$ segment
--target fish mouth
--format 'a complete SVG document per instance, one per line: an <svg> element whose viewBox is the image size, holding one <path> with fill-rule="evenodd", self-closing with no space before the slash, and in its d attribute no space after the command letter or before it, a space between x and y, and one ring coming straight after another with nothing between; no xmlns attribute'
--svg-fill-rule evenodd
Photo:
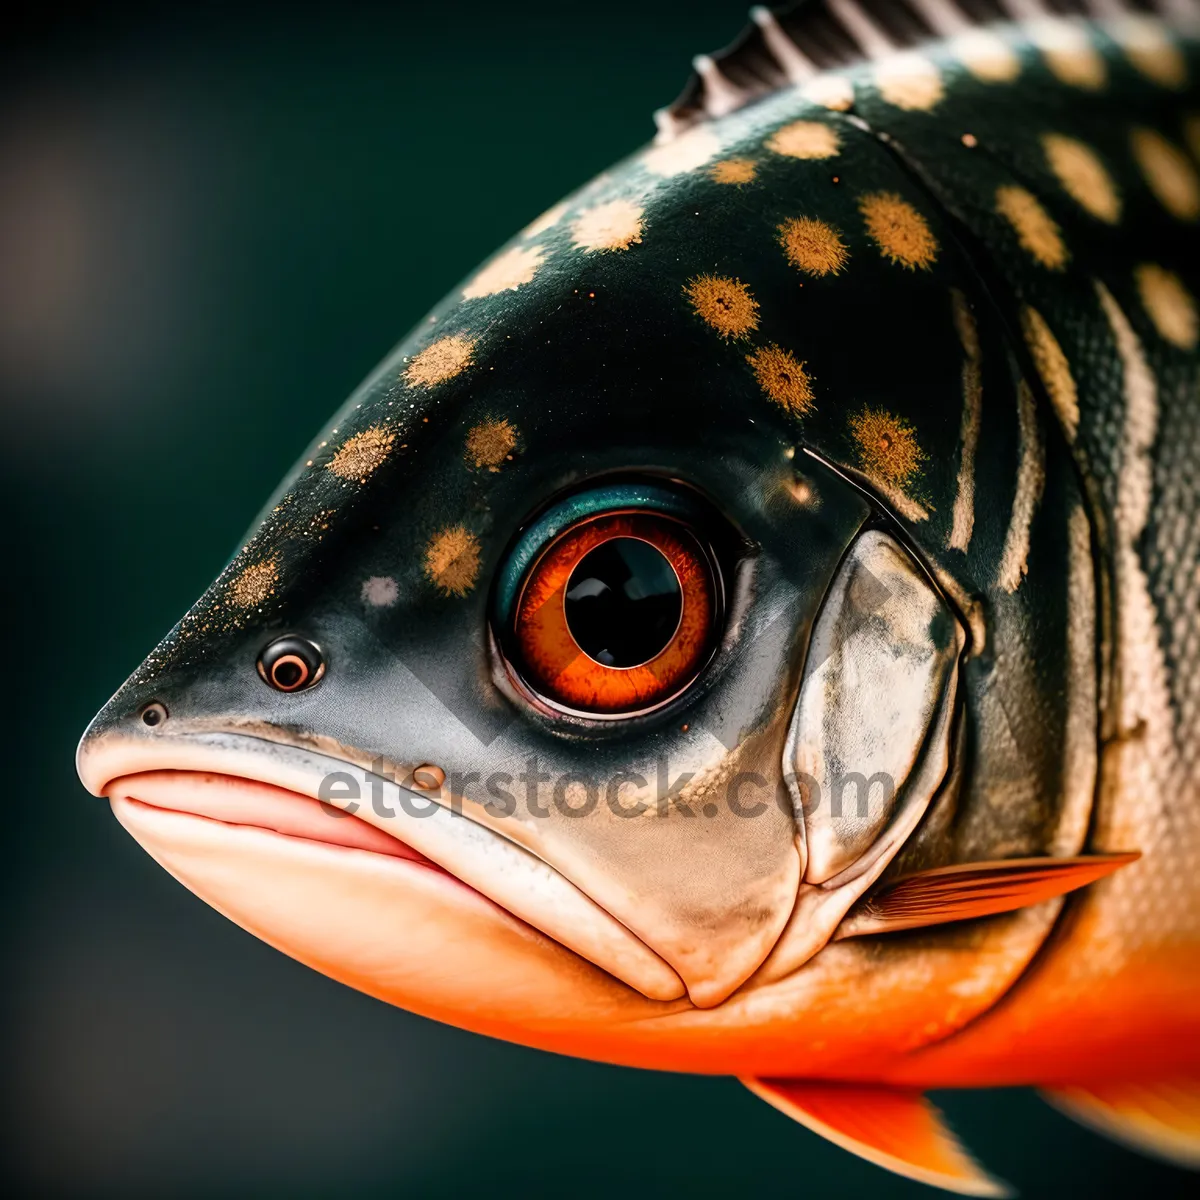
<svg viewBox="0 0 1200 1200"><path fill-rule="evenodd" d="M539 1049L639 1068L731 1075L877 1078L882 1063L895 1057L896 1032L888 1021L865 1021L858 989L847 983L878 967L850 942L837 944L783 980L750 980L717 1006L694 1006L677 975L629 930L538 857L478 822L410 792L429 814L414 818L399 806L400 787L347 761L300 744L208 727L160 736L103 727L84 736L78 756L79 776L91 792L107 798L121 823L160 865L208 904L261 940L327 976L387 1003L453 1026ZM317 800L321 781L335 771L379 789L395 816L380 817L369 802L353 814L337 815ZM896 1021L915 1030L929 1024L924 985L914 989L904 971Z"/></svg>
<svg viewBox="0 0 1200 1200"><path fill-rule="evenodd" d="M108 798L118 820L160 865L207 903L264 941L340 981L420 1014L517 1041L519 1028L558 1026L576 1042L583 1028L690 1008L680 976L640 939L540 858L452 808L348 761L300 746L239 732L185 732L150 738L112 731L84 739L77 759L81 778L91 792ZM335 777L360 800L322 799L322 782Z"/></svg>

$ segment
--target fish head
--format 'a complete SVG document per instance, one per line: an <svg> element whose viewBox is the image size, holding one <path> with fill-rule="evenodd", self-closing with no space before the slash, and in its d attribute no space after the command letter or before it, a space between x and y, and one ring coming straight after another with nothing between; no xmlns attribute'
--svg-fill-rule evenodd
<svg viewBox="0 0 1200 1200"><path fill-rule="evenodd" d="M902 850L935 797L950 792L963 660L986 639L975 598L988 593L995 538L987 517L980 554L948 554L966 370L982 333L970 315L975 284L936 209L886 151L844 119L820 111L786 143L806 154L764 150L762 130L738 119L633 157L535 222L434 310L349 400L301 458L219 578L91 723L79 749L79 774L155 858L190 888L250 931L327 974L415 1011L498 1036L620 1061L647 1061L646 1042L674 1020L682 1062L729 1069L725 1034L761 1021L752 1004L823 949L844 911ZM892 791L844 821L813 789L857 768ZM1014 421L979 477L1001 471L1016 442ZM1000 349L984 359L1010 397L1015 373Z"/></svg>

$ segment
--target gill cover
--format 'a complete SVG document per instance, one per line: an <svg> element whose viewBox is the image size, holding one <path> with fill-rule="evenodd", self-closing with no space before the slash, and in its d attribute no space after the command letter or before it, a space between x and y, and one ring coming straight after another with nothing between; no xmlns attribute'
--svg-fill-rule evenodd
<svg viewBox="0 0 1200 1200"><path fill-rule="evenodd" d="M765 979L779 979L794 971L827 943L848 911L886 869L948 778L959 664L967 639L961 623L924 571L894 537L878 528L863 532L846 555L817 620L786 745L783 774L789 782L806 851L805 873L791 920L763 970Z"/></svg>
<svg viewBox="0 0 1200 1200"><path fill-rule="evenodd" d="M846 871L857 877L887 855L921 817L943 779L948 765L958 661L966 640L962 626L920 568L894 538L879 530L868 530L856 541L839 572L815 629L787 747L788 765L797 779L807 852L806 882L825 885Z"/></svg>

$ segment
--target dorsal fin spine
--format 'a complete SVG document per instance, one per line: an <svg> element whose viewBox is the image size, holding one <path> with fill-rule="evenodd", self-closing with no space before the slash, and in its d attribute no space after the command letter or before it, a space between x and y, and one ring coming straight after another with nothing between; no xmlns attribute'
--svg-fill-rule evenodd
<svg viewBox="0 0 1200 1200"><path fill-rule="evenodd" d="M966 32L973 27L969 19L962 13L953 0L909 0L910 4L924 19L939 37L950 37Z"/></svg>
<svg viewBox="0 0 1200 1200"><path fill-rule="evenodd" d="M740 107L746 100L746 94L723 75L714 59L709 55L702 54L693 58L693 67L704 84L705 102L706 109L713 117L719 117Z"/></svg>
<svg viewBox="0 0 1200 1200"><path fill-rule="evenodd" d="M887 34L863 9L855 0L827 0L828 8L837 18L843 27L854 39L869 58L882 58L894 53L898 48L894 42Z"/></svg>
<svg viewBox="0 0 1200 1200"><path fill-rule="evenodd" d="M1055 15L1049 7L1041 0L999 0L1000 6L1013 21L1036 21L1051 18Z"/></svg>
<svg viewBox="0 0 1200 1200"><path fill-rule="evenodd" d="M818 69L784 31L771 11L764 6L756 6L750 10L750 17L760 29L766 46L791 83L800 85L818 74Z"/></svg>
<svg viewBox="0 0 1200 1200"><path fill-rule="evenodd" d="M1197 12L1194 0L1156 0L1155 6L1162 16L1175 21L1184 22L1194 25L1197 17Z"/></svg>
<svg viewBox="0 0 1200 1200"><path fill-rule="evenodd" d="M785 87L808 83L827 72L905 52L932 40L959 38L998 24L1024 25L1026 37L1036 45L1067 40L1075 47L1086 37L1085 20L1154 22L1157 16L1183 28L1196 29L1200 21L1198 0L800 0L773 10L761 5L751 9L752 24L723 49L705 57L721 79L695 71L676 100L656 117L661 142L710 117L721 115Z"/></svg>
<svg viewBox="0 0 1200 1200"><path fill-rule="evenodd" d="M1129 16L1131 12L1130 6L1122 0L1087 0L1088 9L1095 17L1108 20L1117 19Z"/></svg>

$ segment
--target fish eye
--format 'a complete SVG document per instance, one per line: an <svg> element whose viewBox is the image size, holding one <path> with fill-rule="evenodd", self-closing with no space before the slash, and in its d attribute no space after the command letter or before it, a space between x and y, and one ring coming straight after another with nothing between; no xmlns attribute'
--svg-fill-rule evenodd
<svg viewBox="0 0 1200 1200"><path fill-rule="evenodd" d="M711 656L720 632L723 592L718 560L684 502L660 489L610 487L589 498L572 500L537 523L520 540L500 576L499 597L504 608L499 640L509 665L529 692L565 711L612 719L644 713L680 695L696 679Z"/></svg>
<svg viewBox="0 0 1200 1200"><path fill-rule="evenodd" d="M320 648L308 639L293 635L288 635L274 640L263 649L258 658L257 667L260 676L271 686L280 692L295 692L315 685L324 675L325 665Z"/></svg>
<svg viewBox="0 0 1200 1200"><path fill-rule="evenodd" d="M168 718L168 710L161 702L153 701L144 706L140 714L143 723L149 727L156 727Z"/></svg>

